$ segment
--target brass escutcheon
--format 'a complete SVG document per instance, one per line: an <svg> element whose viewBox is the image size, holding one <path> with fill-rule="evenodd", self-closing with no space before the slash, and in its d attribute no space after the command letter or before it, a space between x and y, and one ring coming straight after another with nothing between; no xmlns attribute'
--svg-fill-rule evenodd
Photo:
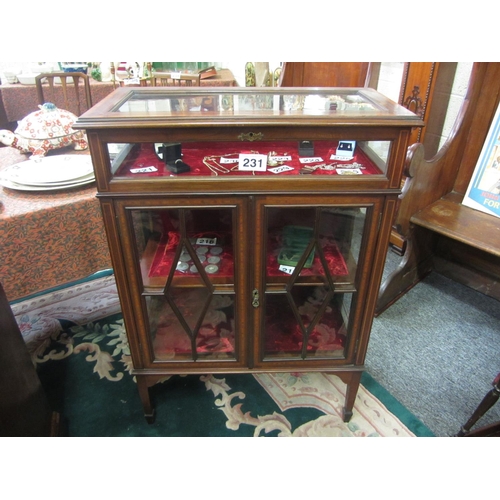
<svg viewBox="0 0 500 500"><path fill-rule="evenodd" d="M263 134L259 132L258 133L250 132L248 133L242 133L237 137L242 141L249 141L253 142L254 141L258 141L263 139Z"/></svg>

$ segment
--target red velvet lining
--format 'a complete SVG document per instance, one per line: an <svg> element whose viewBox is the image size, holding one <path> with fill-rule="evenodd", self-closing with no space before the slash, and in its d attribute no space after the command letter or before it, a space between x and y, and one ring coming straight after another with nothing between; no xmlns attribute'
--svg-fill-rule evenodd
<svg viewBox="0 0 500 500"><path fill-rule="evenodd" d="M161 239L152 262L149 273L149 277L159 277L168 275L173 264L175 255L180 239L179 233L170 230ZM347 265L338 247L334 241L328 241L322 248L330 273L337 276L348 275ZM217 235L224 243L222 244L223 252L217 255L221 260L217 263L218 271L213 276L226 278L234 276L234 260L230 235ZM268 243L267 262L267 276L287 276L284 272L280 271L277 259L280 249L279 240L271 237ZM316 251L311 268L302 268L300 276L325 275L325 270ZM184 271L176 270L173 275L191 277L199 276L199 272L193 273L188 270ZM189 237L213 237L215 233L200 233ZM207 260L202 263L203 268L210 264ZM200 245L192 244L195 251ZM206 255L211 255L209 251ZM189 265L193 264L192 260Z"/></svg>
<svg viewBox="0 0 500 500"><path fill-rule="evenodd" d="M301 352L303 344L303 337L301 328L297 324L293 314L286 314L287 310L271 311L267 316L266 327L265 350L266 354L270 356L280 354L296 354ZM341 355L345 344L346 336L341 315L336 311L331 310L323 315L319 324L314 328L309 337L308 344L306 349L308 353L322 353L326 355ZM307 320L303 315L302 320Z"/></svg>
<svg viewBox="0 0 500 500"><path fill-rule="evenodd" d="M174 174L167 169L164 163L156 154L152 143L136 144L118 170L116 176L135 177L190 176L213 176L217 175L202 162L206 156L215 156L218 163L222 155L235 155L243 153L252 153L267 154L274 151L279 156L287 154L292 157L292 161L285 161L284 164L294 168L292 170L276 174L269 171L261 172L255 172L255 176L264 175L269 176L298 175L305 164L300 163L298 152L298 141L280 142L256 142L252 144L231 142L195 142L182 144L182 161L191 167L191 171L180 174ZM366 175L380 174L380 171L358 146L356 150L354 156L351 160L330 160L331 155L336 153L337 141L314 141L314 157L321 157L326 164L347 164L360 163L364 168L361 174ZM218 176L252 175L252 172L242 171L235 169L228 173L218 172ZM326 170L316 169L311 175L338 175L336 170ZM129 171L133 169L151 167L156 167L157 172L135 173ZM237 164L222 164L229 170ZM313 166L318 163L312 163L306 165Z"/></svg>
<svg viewBox="0 0 500 500"><path fill-rule="evenodd" d="M150 268L149 277L155 277L168 276L174 261L175 254L180 240L180 236L178 232L170 231L163 236L159 244ZM211 233L202 233L190 235L190 238L197 237L212 237L217 236L224 242L220 245L223 249L223 252L214 256L221 258L219 262L215 264L218 268L217 273L213 273L214 276L223 277L232 277L234 273L232 242L230 235L224 235ZM199 277L199 272L193 273L188 270L184 271L176 270L174 276ZM205 267L210 264L207 259L201 265ZM193 244L194 251L201 246L206 246ZM209 250L205 256L210 256L210 246L208 246ZM193 265L193 261L189 261L189 266Z"/></svg>

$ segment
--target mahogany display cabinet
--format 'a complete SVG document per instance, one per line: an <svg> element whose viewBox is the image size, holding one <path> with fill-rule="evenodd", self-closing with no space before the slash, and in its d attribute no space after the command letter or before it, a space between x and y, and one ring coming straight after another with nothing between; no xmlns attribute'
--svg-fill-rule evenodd
<svg viewBox="0 0 500 500"><path fill-rule="evenodd" d="M392 224L397 204L408 141L412 128L424 125L417 116L369 88L256 88L247 89L199 88L125 88L120 88L82 115L74 126L87 132L105 225L138 388L148 422L155 418L149 388L166 375L269 372L328 372L339 376L346 384L343 419L350 420L361 376Z"/></svg>

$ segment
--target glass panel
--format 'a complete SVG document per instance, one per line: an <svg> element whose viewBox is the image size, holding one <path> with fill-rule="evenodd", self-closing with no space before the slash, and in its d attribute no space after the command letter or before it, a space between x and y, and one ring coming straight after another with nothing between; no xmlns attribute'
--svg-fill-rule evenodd
<svg viewBox="0 0 500 500"><path fill-rule="evenodd" d="M270 207L266 209L267 238L266 251L266 277L264 358L283 357L326 357L337 358L343 356L349 334L349 318L352 299L356 292L357 280L357 263L360 257L367 209L363 207Z"/></svg>
<svg viewBox="0 0 500 500"><path fill-rule="evenodd" d="M347 333L347 321L343 315L342 304L343 294L329 295L326 290L315 287L294 287L289 297L285 294L270 294L266 297L265 340L265 351L266 357L327 357L338 358L343 356ZM289 302L290 297L294 305Z"/></svg>
<svg viewBox="0 0 500 500"><path fill-rule="evenodd" d="M232 209L206 207L202 209L174 209L132 210L132 219L144 287L151 292L153 288L164 288L170 278L172 286L191 286L230 285L234 283L234 267L232 225Z"/></svg>
<svg viewBox="0 0 500 500"><path fill-rule="evenodd" d="M116 143L108 144L110 159L110 169L115 176L128 178L145 179L169 178L199 176L222 177L245 176L270 176L274 178L294 176L358 176L361 180L364 176L379 175L386 172L390 149L391 141L366 142L349 140L313 141L261 141L250 144L239 141L165 143L138 143L132 144Z"/></svg>
<svg viewBox="0 0 500 500"><path fill-rule="evenodd" d="M243 92L225 91L221 93L217 91L201 93L198 89L184 93L160 92L156 89L147 89L133 90L124 102L120 102L114 111L141 116L145 114L152 115L159 111L168 116L175 116L180 113L195 116L208 111L217 116L222 112L230 116L248 116L248 112L260 112L286 115L293 114L307 117L312 116L350 116L354 117L379 116L393 116L395 112L394 103L380 99L368 90L362 90L350 88L338 88L334 91L318 89L313 92L309 90L282 90L275 91L264 89L253 91L247 90ZM415 116L404 108L397 108L398 116L411 119ZM201 101L208 97L211 101L210 107L205 107Z"/></svg>
<svg viewBox="0 0 500 500"><path fill-rule="evenodd" d="M187 288L181 289L177 288L173 290L169 297L157 296L146 296L146 303L150 327L150 332L155 358L160 361L191 361L197 359L235 359L234 304L234 294L211 295L207 290Z"/></svg>
<svg viewBox="0 0 500 500"><path fill-rule="evenodd" d="M155 359L160 360L192 361L199 359L235 359L235 307L233 243L233 208L175 208L135 209L131 210L132 227L140 263L149 328Z"/></svg>

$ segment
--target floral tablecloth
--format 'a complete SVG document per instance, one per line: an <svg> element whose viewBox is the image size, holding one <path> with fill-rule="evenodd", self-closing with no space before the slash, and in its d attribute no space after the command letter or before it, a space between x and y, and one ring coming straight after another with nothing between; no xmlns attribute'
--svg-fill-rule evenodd
<svg viewBox="0 0 500 500"><path fill-rule="evenodd" d="M96 197L96 189L94 184L81 188L74 188L61 191L39 192L18 191L0 187L0 280L10 301L66 283L81 279L100 270L112 268L99 202ZM28 156L10 147L0 147L0 171L10 165L27 160ZM65 154L89 154L89 151L77 152L68 147L55 151L51 151L48 155Z"/></svg>

